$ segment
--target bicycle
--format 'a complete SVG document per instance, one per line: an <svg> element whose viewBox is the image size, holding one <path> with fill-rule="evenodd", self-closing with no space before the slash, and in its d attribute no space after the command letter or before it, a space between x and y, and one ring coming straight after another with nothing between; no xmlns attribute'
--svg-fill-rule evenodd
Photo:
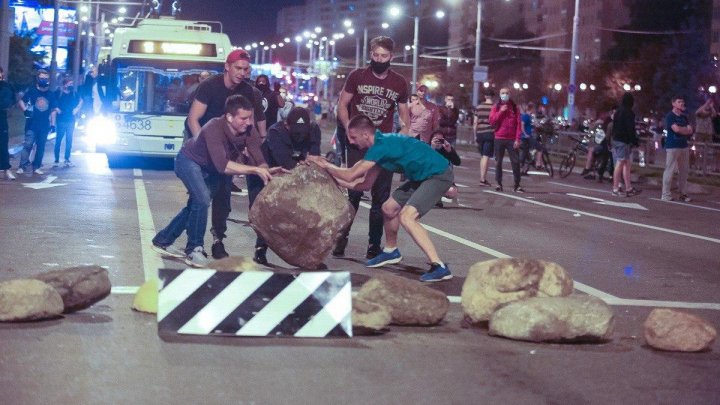
<svg viewBox="0 0 720 405"><path fill-rule="evenodd" d="M571 135L568 136L571 140L575 142L575 147L567 153L567 155L562 159L558 170L561 178L566 178L573 170L576 163L577 154L587 155L590 141L593 137L596 144L600 145L605 138L605 133L600 127L584 133L581 139L575 137ZM600 164L600 159L594 159L590 171L593 173L597 172Z"/></svg>
<svg viewBox="0 0 720 405"><path fill-rule="evenodd" d="M529 159L525 162L521 162L521 173L527 175L531 167L533 167L537 170L542 170L548 173L550 177L554 177L554 168L545 144L555 144L558 140L558 136L551 121L545 121L536 127L536 132L537 136L536 141L536 149L531 149L528 155ZM534 165L534 157L536 153L541 153L543 166L539 168Z"/></svg>

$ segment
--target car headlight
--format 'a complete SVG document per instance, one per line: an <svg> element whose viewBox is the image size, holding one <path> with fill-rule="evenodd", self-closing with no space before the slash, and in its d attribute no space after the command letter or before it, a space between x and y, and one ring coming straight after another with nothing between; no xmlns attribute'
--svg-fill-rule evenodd
<svg viewBox="0 0 720 405"><path fill-rule="evenodd" d="M89 120L86 126L86 132L89 138L94 141L95 144L100 145L114 144L117 140L117 129L113 121L103 116L98 116Z"/></svg>

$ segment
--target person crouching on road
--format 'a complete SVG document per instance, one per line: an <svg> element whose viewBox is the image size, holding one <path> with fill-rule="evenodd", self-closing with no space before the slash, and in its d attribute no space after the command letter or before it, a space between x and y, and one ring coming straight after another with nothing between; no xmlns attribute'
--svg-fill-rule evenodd
<svg viewBox="0 0 720 405"><path fill-rule="evenodd" d="M197 138L190 139L182 148L175 159L175 172L188 190L189 196L186 206L152 240L154 250L162 254L178 258L183 258L188 265L196 267L205 267L208 262L207 255L204 250L204 235L206 230L209 206L222 180L222 175L256 174L266 183L272 178L272 174L280 170L245 165L237 162L246 150L255 162L264 162L261 150L261 136L253 126L253 104L246 98L240 95L233 95L228 98L225 104L224 115L210 120L203 126ZM187 234L187 244L184 252L171 246L184 230Z"/></svg>
<svg viewBox="0 0 720 405"><path fill-rule="evenodd" d="M265 160L270 167L291 170L309 155L320 155L321 132L319 127L316 123L311 121L310 114L306 109L299 107L294 107L290 111L284 121L278 122L270 127L266 138L262 145L262 150ZM268 245L259 233L257 235L253 260L257 263L264 265L268 264L266 254ZM261 189L250 195L250 209Z"/></svg>
<svg viewBox="0 0 720 405"><path fill-rule="evenodd" d="M424 282L433 282L452 279L452 275L447 265L440 258L426 230L421 226L419 219L431 210L452 185L454 178L452 166L447 159L435 151L427 144L417 139L397 134L384 134L376 130L370 118L364 115L358 115L351 119L347 126L348 141L362 150L366 150L364 158L350 168L340 168L319 157L310 156L306 159L317 164L335 178L342 187L362 191L369 190L382 169L392 172L403 173L408 180L399 186L381 206L384 217L385 246L380 254L366 262L367 267L379 267L400 262L402 257L397 246L397 237L400 225L408 232L416 243L423 251L431 263L431 269L419 278Z"/></svg>

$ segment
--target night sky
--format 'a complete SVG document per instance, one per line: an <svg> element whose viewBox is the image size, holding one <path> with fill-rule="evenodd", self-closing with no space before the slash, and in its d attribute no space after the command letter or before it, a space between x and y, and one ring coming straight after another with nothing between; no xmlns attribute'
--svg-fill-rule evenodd
<svg viewBox="0 0 720 405"><path fill-rule="evenodd" d="M193 20L210 20L223 22L223 31L230 36L231 42L235 45L241 45L254 41L267 40L275 36L277 12L284 7L304 4L304 0L182 0L182 18Z"/></svg>

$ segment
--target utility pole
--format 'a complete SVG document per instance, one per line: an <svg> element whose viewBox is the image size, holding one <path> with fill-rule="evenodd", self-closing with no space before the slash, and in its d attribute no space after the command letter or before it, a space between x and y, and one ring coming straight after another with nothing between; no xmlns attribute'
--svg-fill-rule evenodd
<svg viewBox="0 0 720 405"><path fill-rule="evenodd" d="M572 123L574 116L574 99L576 88L576 70L578 38L579 14L579 4L580 0L575 0L575 14L573 20L572 47L571 48L570 75L568 89L568 122Z"/></svg>
<svg viewBox="0 0 720 405"><path fill-rule="evenodd" d="M52 38L51 55L50 78L50 88L53 92L57 85L57 55L58 39L59 17L59 0L54 0L54 8L53 25Z"/></svg>
<svg viewBox="0 0 720 405"><path fill-rule="evenodd" d="M13 10L9 6L9 0L2 0L2 10L0 10L0 66L7 74L9 66L9 39L13 30L13 25L9 24L13 15Z"/></svg>

